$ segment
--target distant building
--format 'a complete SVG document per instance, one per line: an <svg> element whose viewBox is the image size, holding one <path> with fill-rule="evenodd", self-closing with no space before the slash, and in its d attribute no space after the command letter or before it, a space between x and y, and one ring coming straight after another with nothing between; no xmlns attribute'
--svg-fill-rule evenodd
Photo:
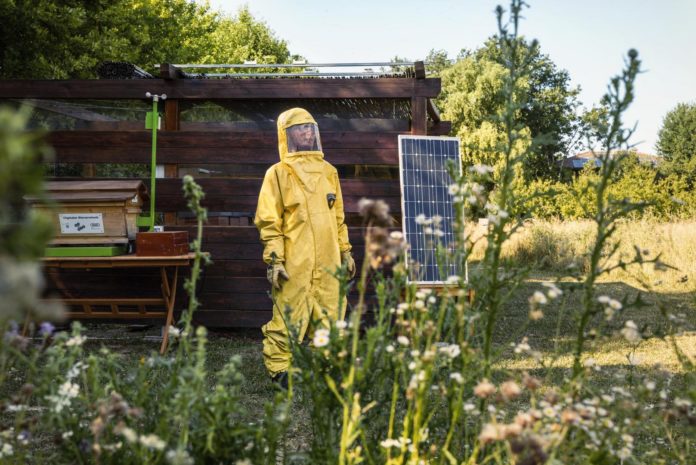
<svg viewBox="0 0 696 465"><path fill-rule="evenodd" d="M601 167L601 161L600 157L604 155L604 151L585 151L563 159L558 162L560 164L562 169L568 169L577 172L583 169L587 163L593 163L596 168ZM662 161L662 157L656 155L634 151L629 151L630 154L637 157L640 163L648 164L654 167L658 166ZM627 151L615 151L611 153L614 156L618 154L625 154Z"/></svg>

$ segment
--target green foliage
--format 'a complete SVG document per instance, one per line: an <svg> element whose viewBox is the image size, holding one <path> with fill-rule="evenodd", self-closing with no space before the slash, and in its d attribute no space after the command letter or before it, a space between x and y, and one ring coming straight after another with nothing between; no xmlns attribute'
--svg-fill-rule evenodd
<svg viewBox="0 0 696 465"><path fill-rule="evenodd" d="M317 330L309 347L294 343L291 393L298 389L303 398L311 399L311 422L317 441L309 452L311 463L461 464L626 463L640 460L633 452L634 435L648 415L628 398L656 399L655 386L640 389L640 382L602 395L592 384L593 372L581 363L597 338L609 333L606 321L620 310L641 304L595 295L596 279L616 268L657 262L641 252L634 258L617 260L614 234L618 223L643 205L626 201L610 191L616 180L642 167L605 154L598 172L587 171L577 188L585 192L583 207L592 220L587 245L580 251L587 265L573 274L573 283L547 284L528 298L531 325L548 310L558 314L558 326L571 325L578 331L570 344L557 343L553 355L534 354L525 339L515 344L527 330L525 322L510 330L497 345L492 342L494 332L508 315L503 313L528 276L529 267L512 266L503 256L503 248L525 224L511 212L538 196L535 191L520 192L521 166L529 154L528 129L520 119L525 102L518 98L519 86L528 82L529 62L514 60L521 47L516 33L523 2L512 0L510 22L503 22L503 10L498 11L500 27L499 45L506 65L501 67L500 106L486 116L498 122L500 134L493 145L500 157L494 168L477 165L456 179L449 192L455 195L455 246L443 253L466 258L476 245L476 239L461 226L472 208L486 209L488 216L485 251L478 266L466 281L461 275L449 277L443 290L420 289L406 281L403 262L395 264L390 279L369 272L389 251L373 218L364 218L366 255L358 288L362 294L348 321L338 321L333 328ZM607 129L597 134L609 149L625 148L628 132L622 128L621 116L633 98L633 85L640 63L635 52L630 50L624 72L612 80L607 99ZM519 352L529 353L546 377L542 395L541 380L498 363L508 342ZM361 317L365 309L365 282L372 277L376 291L375 324L361 332ZM439 219L422 217L424 242L437 243ZM583 306L571 315L564 315L566 293L580 292ZM622 332L635 350L642 337L633 322L627 322ZM531 258L544 243L554 242L549 234L542 234L527 253ZM572 374L553 365L561 356L573 359ZM684 457L691 440L679 444L674 457ZM491 195L482 186L495 178L498 189ZM539 181L549 192L555 186L551 181ZM566 251L557 249L557 256L570 258Z"/></svg>
<svg viewBox="0 0 696 465"><path fill-rule="evenodd" d="M127 61L153 72L155 63L232 63L255 59L261 62L286 62L290 57L286 42L276 38L265 24L254 19L246 7L241 8L236 17L229 17L211 9L209 5L187 0L120 0L112 1L70 0L62 2L47 0L17 0L0 2L0 45L0 78L34 78L55 79L95 77L95 69L103 60Z"/></svg>
<svg viewBox="0 0 696 465"><path fill-rule="evenodd" d="M617 161L617 168L612 174L612 182L605 191L605 199L623 200L642 204L644 208L630 212L629 217L634 219L646 217L664 220L693 218L696 213L696 194L689 188L687 177L674 173L663 175L654 167L641 163L635 154L629 151L618 151L614 156ZM526 200L520 204L515 213L521 215L544 219L557 219L568 220L587 219L596 213L596 193L589 187L597 181L599 174L591 161L582 171L569 182L537 180L520 184L516 193Z"/></svg>
<svg viewBox="0 0 696 465"><path fill-rule="evenodd" d="M51 235L51 224L43 218L35 216L25 203L25 196L41 197L43 190L43 168L41 163L46 161L52 154L50 147L43 141L43 134L25 131L31 112L27 107L16 113L7 108L0 108L0 256L10 256L25 260L38 258L43 255L43 250Z"/></svg>
<svg viewBox="0 0 696 465"><path fill-rule="evenodd" d="M658 135L658 140L656 146L658 153L666 159L662 167L663 172L685 176L691 187L696 180L696 104L680 103L664 117L663 123Z"/></svg>
<svg viewBox="0 0 696 465"><path fill-rule="evenodd" d="M461 137L464 161L468 164L483 163L495 166L502 157L497 147L503 134L501 116L505 109L505 97L502 93L505 64L502 58L499 40L495 36L486 42L484 46L473 52L463 52L455 64L444 68L441 52L431 51L431 57L437 64L444 86L437 102L443 110L443 116L453 122L453 132ZM517 79L513 98L518 103L516 119L528 129L527 146L534 140L531 150L527 151L523 162L525 177L529 179L555 179L558 175L555 163L571 146L579 124L575 114L579 89L570 87L570 78L567 71L558 69L548 56L543 54L538 43L517 37L516 65L528 67L530 71Z"/></svg>

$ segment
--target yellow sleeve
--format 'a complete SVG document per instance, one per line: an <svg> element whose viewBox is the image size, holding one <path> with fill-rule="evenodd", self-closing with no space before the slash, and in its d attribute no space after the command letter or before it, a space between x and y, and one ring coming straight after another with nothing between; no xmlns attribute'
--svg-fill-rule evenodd
<svg viewBox="0 0 696 465"><path fill-rule="evenodd" d="M274 165L266 172L260 192L254 222L258 229L260 234L260 239L264 246L263 259L266 263L271 264L273 253L276 257L276 262L284 262L284 247L283 218L284 206L279 184L279 179Z"/></svg>
<svg viewBox="0 0 696 465"><path fill-rule="evenodd" d="M335 186L336 194L336 200L334 208L336 216L339 246L340 253L341 252L351 251L352 247L349 241L348 233L348 229L345 223L345 218L343 201L341 188L337 172L334 169L332 176L333 182Z"/></svg>

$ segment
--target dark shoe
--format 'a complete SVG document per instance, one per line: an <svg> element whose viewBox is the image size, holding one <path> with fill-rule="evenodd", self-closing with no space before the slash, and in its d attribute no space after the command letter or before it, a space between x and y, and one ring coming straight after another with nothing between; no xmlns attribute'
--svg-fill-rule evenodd
<svg viewBox="0 0 696 465"><path fill-rule="evenodd" d="M282 389L287 390L288 388L288 375L287 371L283 371L278 373L271 378L272 382L276 385Z"/></svg>

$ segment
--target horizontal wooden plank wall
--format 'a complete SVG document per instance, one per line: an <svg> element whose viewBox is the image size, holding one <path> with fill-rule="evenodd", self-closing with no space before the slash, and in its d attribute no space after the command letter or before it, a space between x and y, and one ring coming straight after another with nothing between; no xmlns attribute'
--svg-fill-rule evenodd
<svg viewBox="0 0 696 465"><path fill-rule="evenodd" d="M241 132L229 133L210 131L161 131L158 135L158 163L192 164L199 163L236 163L270 165L278 161L277 132ZM48 141L55 149L57 162L122 163L149 163L151 150L151 131L57 131L49 134ZM320 134L326 160L335 165L367 164L374 165L398 165L397 133L341 132L327 132Z"/></svg>
<svg viewBox="0 0 696 465"><path fill-rule="evenodd" d="M32 81L0 81L0 98L25 99L144 99L145 93L167 94L164 128L158 134L158 163L165 166L166 179L157 179L157 212L165 212L165 230L187 230L193 238L193 227L181 223L181 212L187 211L181 190L180 172L187 166L227 165L234 177L196 177L206 193L203 203L209 210L212 221L219 215L253 216L264 169L278 161L276 132L235 123L196 122L186 123L179 120L179 105L186 99L409 99L413 108L412 120L348 121L326 125L320 136L327 161L345 172L356 166L398 166L397 135L401 133L445 135L452 125L435 117L427 101L438 96L441 84L439 79L380 78L376 79L299 79L295 80L253 79L196 80L182 79ZM240 327L259 327L270 319L272 306L257 229L247 221L246 226L208 226L204 228L203 248L212 254L213 264L206 268L199 284L197 322L211 326ZM95 164L112 163L150 163L151 132L140 128L138 122L90 122L90 130L50 132L47 140L55 148L55 162ZM144 296L159 296L159 276L151 270L94 270L89 271L63 270L49 272L53 289L73 297L102 295L116 289L132 289ZM397 179L345 179L341 180L345 210L351 225L349 232L358 264L362 262L364 247L357 203L362 197L383 198L398 220L400 209L400 191ZM177 308L182 309L186 303L185 292L180 287ZM428 114L434 124L428 127Z"/></svg>

